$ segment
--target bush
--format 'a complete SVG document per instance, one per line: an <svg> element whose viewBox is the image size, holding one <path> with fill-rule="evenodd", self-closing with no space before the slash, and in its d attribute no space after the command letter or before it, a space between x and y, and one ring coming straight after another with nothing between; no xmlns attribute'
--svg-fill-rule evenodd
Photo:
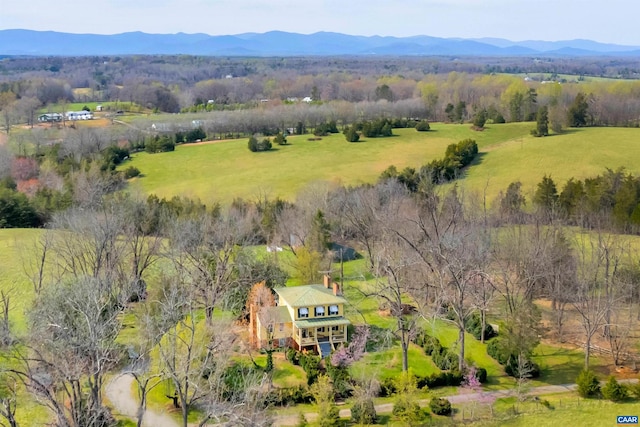
<svg viewBox="0 0 640 427"><path fill-rule="evenodd" d="M140 170L137 168L133 166L131 166L124 170L124 175L125 179L128 179L136 177L140 175Z"/></svg>
<svg viewBox="0 0 640 427"><path fill-rule="evenodd" d="M354 125L350 127L346 127L343 133L344 133L345 137L348 142L358 142L360 138L360 136L356 130Z"/></svg>
<svg viewBox="0 0 640 427"><path fill-rule="evenodd" d="M626 385L628 390L635 398L640 399L640 382Z"/></svg>
<svg viewBox="0 0 640 427"><path fill-rule="evenodd" d="M463 374L456 369L450 370L452 371L442 372L425 377L417 377L417 387L421 389L426 388L431 388L447 386L460 386L463 380ZM486 373L485 375L485 381L486 379Z"/></svg>
<svg viewBox="0 0 640 427"><path fill-rule="evenodd" d="M617 402L625 400L628 396L628 391L626 387L622 384L618 383L615 377L610 376L608 381L602 389L601 391L604 398L613 402Z"/></svg>
<svg viewBox="0 0 640 427"><path fill-rule="evenodd" d="M430 409L434 414L439 415L447 416L452 413L452 409L451 404L447 399L441 398L432 398L429 404Z"/></svg>
<svg viewBox="0 0 640 427"><path fill-rule="evenodd" d="M598 380L594 373L590 370L583 370L578 376L576 380L577 386L577 390L579 395L584 398L589 398L596 397L600 395L600 385Z"/></svg>
<svg viewBox="0 0 640 427"><path fill-rule="evenodd" d="M487 344L487 353L499 363L505 367L505 371L508 375L519 378L520 374L518 367L518 355L510 353L504 340L500 338L494 338ZM526 369L526 377L531 378L538 378L540 374L540 367L535 363L527 359L524 364L524 368Z"/></svg>
<svg viewBox="0 0 640 427"><path fill-rule="evenodd" d="M299 353L299 360L300 365L306 373L307 377L307 385L313 384L316 380L320 373L320 367L319 367L321 359L319 357L303 353Z"/></svg>
<svg viewBox="0 0 640 427"><path fill-rule="evenodd" d="M486 383L488 378L487 371L485 368L476 368L476 376L479 382L482 384Z"/></svg>
<svg viewBox="0 0 640 427"><path fill-rule="evenodd" d="M482 339L482 322L480 314L475 313L465 321L465 330L474 336L475 339L480 340ZM488 340L498 335L497 333L490 324L485 324L484 336L484 340Z"/></svg>
<svg viewBox="0 0 640 427"><path fill-rule="evenodd" d="M309 403L313 402L313 398L306 386L299 385L299 386L287 388L273 388L267 396L265 400L269 405L278 406L283 406L296 404Z"/></svg>
<svg viewBox="0 0 640 427"><path fill-rule="evenodd" d="M536 363L529 360L525 360L522 367L523 371L524 371L521 376L518 365L518 357L513 355L505 366L505 373L510 376L515 377L538 378L540 375L540 367Z"/></svg>
<svg viewBox="0 0 640 427"><path fill-rule="evenodd" d="M427 131L431 130L430 129L430 126L428 122L425 120L418 122L415 127L416 130L420 132Z"/></svg>
<svg viewBox="0 0 640 427"><path fill-rule="evenodd" d="M396 393L397 389L396 388L395 381L391 378L385 378L381 381L380 388L380 394L379 392L380 397L386 397L391 396Z"/></svg>
<svg viewBox="0 0 640 427"><path fill-rule="evenodd" d="M198 140L205 140L206 138L206 134L202 127L198 127L196 128L191 130L184 135L184 141L188 143L195 142Z"/></svg>
<svg viewBox="0 0 640 427"><path fill-rule="evenodd" d="M458 355L452 352L447 350L443 347L439 353L434 352L432 355L432 359L434 363L439 369L444 370L449 370L453 369L457 367L459 363L459 359Z"/></svg>
<svg viewBox="0 0 640 427"><path fill-rule="evenodd" d="M402 395L397 397L393 407L392 414L399 419L408 423L418 421L423 418L423 414L418 404L406 396Z"/></svg>
<svg viewBox="0 0 640 427"><path fill-rule="evenodd" d="M168 152L175 150L175 143L172 139L167 136L160 137L156 136L151 138L145 142L145 151L149 153L153 153Z"/></svg>
<svg viewBox="0 0 640 427"><path fill-rule="evenodd" d="M300 360L299 359L300 355L298 351L291 347L286 349L285 355L286 359L291 363L295 365L299 365L300 364Z"/></svg>
<svg viewBox="0 0 640 427"><path fill-rule="evenodd" d="M320 405L318 412L318 417L320 420L318 425L321 427L333 427L341 425L338 407L333 404L325 404Z"/></svg>
<svg viewBox="0 0 640 427"><path fill-rule="evenodd" d="M431 356L434 354L441 353L443 348L439 341L436 337L428 336L424 339L423 347L427 355Z"/></svg>
<svg viewBox="0 0 640 427"><path fill-rule="evenodd" d="M351 420L355 423L366 425L376 423L377 415L373 401L370 399L364 399L366 400L357 401L351 409Z"/></svg>

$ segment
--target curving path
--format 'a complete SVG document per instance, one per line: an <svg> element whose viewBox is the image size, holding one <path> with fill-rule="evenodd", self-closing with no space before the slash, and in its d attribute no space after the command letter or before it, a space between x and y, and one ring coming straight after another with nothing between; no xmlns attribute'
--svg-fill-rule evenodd
<svg viewBox="0 0 640 427"><path fill-rule="evenodd" d="M132 394L132 389L134 378L129 374L120 374L108 383L105 389L106 396L111 403L114 409L115 415L121 415L136 421L137 417L138 403L136 398ZM143 427L179 427L179 424L169 415L165 413L155 411L151 409L147 409L143 418Z"/></svg>

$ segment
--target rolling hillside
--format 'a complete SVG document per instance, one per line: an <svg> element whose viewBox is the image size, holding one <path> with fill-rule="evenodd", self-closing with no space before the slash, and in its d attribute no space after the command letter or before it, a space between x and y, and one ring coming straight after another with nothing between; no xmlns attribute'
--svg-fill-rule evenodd
<svg viewBox="0 0 640 427"><path fill-rule="evenodd" d="M350 185L375 182L382 171L394 164L399 170L408 166L418 168L431 160L443 157L447 145L468 138L476 139L480 148L480 156L465 172L465 176L456 183L466 191L485 192L491 201L513 181L522 181L524 192L528 199L544 174L551 175L560 189L567 179L595 176L607 168L625 167L631 172L640 173L640 129L624 128L596 128L570 129L566 133L542 138L534 138L528 135L533 123L518 123L488 126L483 132L475 132L467 125L436 124L431 132L419 133L412 129L395 129L396 136L389 138L369 139L359 143L348 144L340 133L314 142L307 141L306 137L290 137L288 146L276 146L272 152L252 153L248 150L246 139L223 141L207 144L178 146L175 152L156 154L138 153L122 167L136 166L144 176L133 181L131 186L164 198L178 195L195 196L208 203L215 201L229 202L236 197L253 198L260 194L293 199L298 191L315 181L327 181L335 184Z"/></svg>

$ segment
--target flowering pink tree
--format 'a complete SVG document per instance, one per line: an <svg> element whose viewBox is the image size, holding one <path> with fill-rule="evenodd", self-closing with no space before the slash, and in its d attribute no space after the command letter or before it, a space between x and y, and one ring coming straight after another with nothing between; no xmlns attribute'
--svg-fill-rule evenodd
<svg viewBox="0 0 640 427"><path fill-rule="evenodd" d="M340 346L332 355L331 360L332 365L338 367L347 367L362 357L366 350L366 344L370 331L368 325L357 326L351 341L346 348L342 343Z"/></svg>
<svg viewBox="0 0 640 427"><path fill-rule="evenodd" d="M461 392L467 394L474 394L470 401L471 417L473 420L474 416L474 412L477 404L486 405L490 408L492 416L493 414L493 405L497 397L492 392L486 392L482 390L482 385L479 380L477 374L477 369L474 367L470 367L467 371L463 378L463 381L461 385Z"/></svg>

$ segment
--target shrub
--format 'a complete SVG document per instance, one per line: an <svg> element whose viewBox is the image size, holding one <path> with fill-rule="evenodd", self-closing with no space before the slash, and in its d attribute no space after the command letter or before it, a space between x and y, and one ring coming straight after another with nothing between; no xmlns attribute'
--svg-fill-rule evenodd
<svg viewBox="0 0 640 427"><path fill-rule="evenodd" d="M175 144L173 140L167 136L156 136L151 138L145 142L145 151L149 153L153 153L168 152L175 150Z"/></svg>
<svg viewBox="0 0 640 427"><path fill-rule="evenodd" d="M124 170L124 175L125 179L128 179L136 177L140 175L140 170L137 168L133 166L131 166Z"/></svg>
<svg viewBox="0 0 640 427"><path fill-rule="evenodd" d="M428 122L425 120L418 122L415 127L416 130L420 132L427 131L431 130L430 129L430 126Z"/></svg>
<svg viewBox="0 0 640 427"><path fill-rule="evenodd" d="M300 366L302 367L305 372L307 376L307 384L310 385L314 383L318 377L320 372L320 368L319 367L321 359L319 357L303 353L299 353Z"/></svg>
<svg viewBox="0 0 640 427"><path fill-rule="evenodd" d="M393 407L392 414L399 419L408 423L418 421L423 418L423 414L418 404L403 394L397 397Z"/></svg>
<svg viewBox="0 0 640 427"><path fill-rule="evenodd" d="M443 348L442 347L442 351L438 353L434 352L432 355L432 359L434 363L439 369L444 370L449 370L457 367L459 363L459 359L458 355Z"/></svg>
<svg viewBox="0 0 640 427"><path fill-rule="evenodd" d="M600 385L598 380L594 373L590 370L583 370L578 376L576 380L578 393L581 397L586 398L597 397L600 393Z"/></svg>
<svg viewBox="0 0 640 427"><path fill-rule="evenodd" d="M351 420L356 423L364 425L372 424L376 423L377 415L373 401L370 399L365 399L356 402L351 409Z"/></svg>
<svg viewBox="0 0 640 427"><path fill-rule="evenodd" d="M447 416L452 413L452 409L451 404L447 399L441 398L432 398L429 404L429 406L432 412L437 415L442 415Z"/></svg>
<svg viewBox="0 0 640 427"><path fill-rule="evenodd" d="M396 388L395 381L391 378L386 378L382 379L380 386L380 394L379 392L380 397L387 397L392 395L396 393L397 389Z"/></svg>
<svg viewBox="0 0 640 427"><path fill-rule="evenodd" d="M632 395L637 398L640 399L640 382L636 383L627 385L627 388L629 392L631 392Z"/></svg>
<svg viewBox="0 0 640 427"><path fill-rule="evenodd" d="M206 139L206 134L204 130L200 127L191 130L184 135L184 139L186 143L194 142L198 140L202 140Z"/></svg>
<svg viewBox="0 0 640 427"><path fill-rule="evenodd" d="M615 377L610 376L608 381L602 389L601 391L604 398L614 402L618 402L624 400L628 397L628 391L626 387L622 384L618 383Z"/></svg>
<svg viewBox="0 0 640 427"><path fill-rule="evenodd" d="M350 127L346 127L343 132L347 141L350 142L358 142L360 138L360 136L356 130L354 125Z"/></svg>
<svg viewBox="0 0 640 427"><path fill-rule="evenodd" d="M521 367L523 371L521 375L518 364L518 357L513 355L509 360L505 366L505 373L510 376L515 377L538 378L540 375L540 367L536 363L526 359Z"/></svg>
<svg viewBox="0 0 640 427"><path fill-rule="evenodd" d="M290 347L286 349L285 355L286 359L291 363L295 365L299 365L299 354L295 349Z"/></svg>
<svg viewBox="0 0 640 427"><path fill-rule="evenodd" d="M488 378L487 371L485 368L476 368L476 376L479 382L482 384L486 383Z"/></svg>
<svg viewBox="0 0 640 427"><path fill-rule="evenodd" d="M490 340L487 346L487 353L499 363L505 367L505 372L509 375L515 377L521 377L518 367L518 355L510 352L507 347L507 343L501 337ZM522 374L528 378L537 378L540 374L540 367L535 363L530 360L526 359L523 366L526 371L527 372Z"/></svg>
<svg viewBox="0 0 640 427"><path fill-rule="evenodd" d="M443 347L441 345L439 341L436 337L428 336L424 339L423 347L427 355L431 356L435 353L439 353L441 352Z"/></svg>
<svg viewBox="0 0 640 427"><path fill-rule="evenodd" d="M310 403L313 399L307 387L300 385L295 387L285 388L273 388L267 396L265 400L268 404L275 406L282 406L305 403Z"/></svg>
<svg viewBox="0 0 640 427"><path fill-rule="evenodd" d="M452 369L451 371L442 372L428 376L424 377L417 377L417 387L421 389L426 387L431 388L447 386L458 386L462 384L463 378L463 374L456 369Z"/></svg>
<svg viewBox="0 0 640 427"><path fill-rule="evenodd" d="M475 339L480 340L482 339L482 322L480 314L475 313L465 321L465 330L474 336ZM488 340L498 335L490 324L485 324L484 336L484 340Z"/></svg>
<svg viewBox="0 0 640 427"><path fill-rule="evenodd" d="M338 406L333 405L323 404L319 406L318 413L318 417L320 420L318 425L321 427L333 427L341 425Z"/></svg>

